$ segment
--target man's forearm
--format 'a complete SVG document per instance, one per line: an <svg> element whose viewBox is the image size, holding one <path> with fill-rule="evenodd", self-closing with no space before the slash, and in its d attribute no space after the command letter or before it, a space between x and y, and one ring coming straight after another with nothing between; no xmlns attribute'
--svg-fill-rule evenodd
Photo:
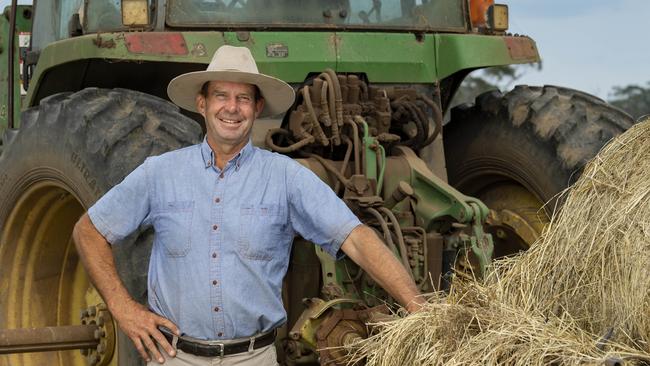
<svg viewBox="0 0 650 366"><path fill-rule="evenodd" d="M175 356L175 351L158 329L159 325L166 327L177 335L181 333L176 325L169 320L151 312L144 306L136 302L128 293L117 272L110 245L94 226L87 214L84 214L74 227L73 236L79 255L93 283L100 293L121 329L133 342L140 355L148 362L151 360L150 354L157 359L160 364L164 361L154 341L161 345L170 356Z"/></svg>
<svg viewBox="0 0 650 366"><path fill-rule="evenodd" d="M75 244L81 260L93 283L110 309L121 303L127 302L132 300L125 287L121 281L117 272L110 245L96 229L87 214L84 214L75 226L73 233Z"/></svg>
<svg viewBox="0 0 650 366"><path fill-rule="evenodd" d="M392 296L410 311L415 310L424 300L419 297L420 293L416 285L406 269L402 264L377 236L374 231L366 226L359 226L353 230L341 248L344 252L362 268Z"/></svg>

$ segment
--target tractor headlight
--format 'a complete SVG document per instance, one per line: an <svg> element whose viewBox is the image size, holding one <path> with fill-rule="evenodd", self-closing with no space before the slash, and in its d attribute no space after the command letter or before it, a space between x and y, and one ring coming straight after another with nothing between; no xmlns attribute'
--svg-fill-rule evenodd
<svg viewBox="0 0 650 366"><path fill-rule="evenodd" d="M490 29L501 32L508 30L509 23L508 6L501 4L494 4L488 7L487 14L487 25Z"/></svg>
<svg viewBox="0 0 650 366"><path fill-rule="evenodd" d="M470 0L470 18L473 30L489 30L497 32L503 32L508 29L509 24L508 17L508 9L507 5L499 4L494 4L494 0Z"/></svg>
<svg viewBox="0 0 650 366"><path fill-rule="evenodd" d="M122 21L123 25L128 26L145 26L149 25L149 19L148 0L122 0L121 5L122 9Z"/></svg>

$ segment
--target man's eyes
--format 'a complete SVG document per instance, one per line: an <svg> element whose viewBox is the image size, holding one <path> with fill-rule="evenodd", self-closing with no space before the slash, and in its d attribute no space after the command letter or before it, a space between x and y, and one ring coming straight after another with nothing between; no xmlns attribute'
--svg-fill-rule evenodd
<svg viewBox="0 0 650 366"><path fill-rule="evenodd" d="M250 103L252 100L252 96L248 95L240 95L236 97L238 102L246 103ZM228 98L228 94L226 93L222 93L216 92L212 94L218 99L221 100L227 100Z"/></svg>

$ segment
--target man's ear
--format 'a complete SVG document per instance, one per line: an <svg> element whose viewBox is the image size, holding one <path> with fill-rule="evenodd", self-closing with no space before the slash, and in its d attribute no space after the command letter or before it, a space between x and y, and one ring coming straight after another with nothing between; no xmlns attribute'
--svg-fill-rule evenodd
<svg viewBox="0 0 650 366"><path fill-rule="evenodd" d="M206 100L204 96L200 93L198 93L195 100L196 106L197 111L205 118Z"/></svg>
<svg viewBox="0 0 650 366"><path fill-rule="evenodd" d="M265 101L264 98L260 97L259 97L256 103L256 113L257 111L256 117L260 115L264 108Z"/></svg>

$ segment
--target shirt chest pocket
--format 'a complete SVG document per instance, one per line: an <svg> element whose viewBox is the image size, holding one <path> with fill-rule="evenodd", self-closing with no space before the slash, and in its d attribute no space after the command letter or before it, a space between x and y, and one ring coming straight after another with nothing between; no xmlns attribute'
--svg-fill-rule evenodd
<svg viewBox="0 0 650 366"><path fill-rule="evenodd" d="M167 202L157 213L156 218L155 229L156 241L163 246L166 254L171 257L182 257L186 255L191 248L191 228L194 210L194 201L175 201Z"/></svg>
<svg viewBox="0 0 650 366"><path fill-rule="evenodd" d="M238 253L244 258L254 260L269 261L275 256L282 253L282 245L286 228L286 208L280 205L271 204L269 205L243 205L240 209L240 232L237 247Z"/></svg>

